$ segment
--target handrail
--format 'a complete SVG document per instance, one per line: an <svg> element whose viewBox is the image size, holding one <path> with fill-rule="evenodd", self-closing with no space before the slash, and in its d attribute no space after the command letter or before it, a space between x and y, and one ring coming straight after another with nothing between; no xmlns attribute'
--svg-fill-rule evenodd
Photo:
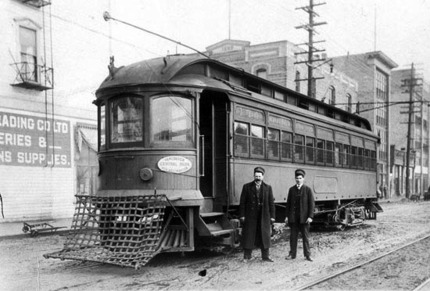
<svg viewBox="0 0 430 291"><path fill-rule="evenodd" d="M200 147L201 159L201 163L200 172L201 170L200 176L203 177L205 176L205 153L204 148L205 150L204 141L204 135L200 135Z"/></svg>

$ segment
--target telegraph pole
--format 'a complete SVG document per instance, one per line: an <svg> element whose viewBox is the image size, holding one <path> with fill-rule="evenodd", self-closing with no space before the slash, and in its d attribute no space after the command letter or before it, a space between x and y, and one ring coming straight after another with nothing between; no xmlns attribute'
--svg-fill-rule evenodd
<svg viewBox="0 0 430 291"><path fill-rule="evenodd" d="M410 192L411 188L410 183L410 161L411 155L410 157L411 145L411 134L412 116L414 112L414 95L416 86L420 86L417 81L422 80L421 78L415 78L415 70L413 62L411 65L411 71L410 78L402 80L403 84L402 87L407 87L409 94L409 108L407 112L408 116L407 142L406 155L406 198L409 198L411 193ZM421 165L422 168L422 162ZM422 103L421 106L422 108ZM422 114L421 117L422 119Z"/></svg>
<svg viewBox="0 0 430 291"><path fill-rule="evenodd" d="M309 6L299 7L295 10L301 9L309 14L309 22L310 23L295 27L298 29L302 28L308 31L308 43L304 44L308 46L308 51L296 53L296 55L301 54L307 54L307 61L303 61L295 62L295 64L304 63L308 66L308 78L304 79L296 80L297 81L302 81L306 80L308 85L308 89L307 96L315 98L314 93L314 80L318 79L322 79L325 77L313 77L313 73L314 67L312 63L327 60L324 58L314 59L313 54L316 52L322 52L326 49L317 49L314 47L314 43L324 42L324 40L318 41L314 41L313 36L316 32L314 28L316 26L327 24L327 22L314 22L314 16L320 16L314 11L314 7L326 4L327 3L320 3L314 4L314 0L309 0Z"/></svg>

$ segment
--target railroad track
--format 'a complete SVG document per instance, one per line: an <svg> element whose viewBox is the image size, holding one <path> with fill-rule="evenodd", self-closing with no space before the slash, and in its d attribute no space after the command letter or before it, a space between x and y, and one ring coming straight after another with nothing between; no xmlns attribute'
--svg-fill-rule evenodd
<svg viewBox="0 0 430 291"><path fill-rule="evenodd" d="M367 268L372 271L371 265L376 264L380 261L390 256L394 256L400 253L407 248L413 247L416 245L423 243L430 245L430 234L427 235L419 239L413 241L376 257L366 261L357 264L351 267L346 268L332 274L321 277L312 281L306 283L293 289L294 290L330 289L330 288L335 286L330 286L330 282L333 282L333 285L336 285L335 280L339 281L342 276L351 276L351 273L360 268ZM415 289L410 289L415 291L422 290L422 286L426 284L429 285L429 280L424 280L421 285L416 287ZM356 286L342 286L342 288L349 289ZM430 274L429 273L426 278L430 278ZM378 286L372 286L375 288Z"/></svg>

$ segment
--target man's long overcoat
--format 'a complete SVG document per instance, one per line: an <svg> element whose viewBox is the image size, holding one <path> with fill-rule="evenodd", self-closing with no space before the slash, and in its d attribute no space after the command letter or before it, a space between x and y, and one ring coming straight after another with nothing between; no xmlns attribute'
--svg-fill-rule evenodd
<svg viewBox="0 0 430 291"><path fill-rule="evenodd" d="M258 200L255 182L251 182L244 185L242 191L240 199L240 217L245 217L245 220L242 232L242 247L248 249L253 249L255 246L255 239L257 230L258 216ZM264 182L263 181L260 190L263 192L261 226L263 248L269 248L271 245L271 218L275 219L275 208L272 187Z"/></svg>

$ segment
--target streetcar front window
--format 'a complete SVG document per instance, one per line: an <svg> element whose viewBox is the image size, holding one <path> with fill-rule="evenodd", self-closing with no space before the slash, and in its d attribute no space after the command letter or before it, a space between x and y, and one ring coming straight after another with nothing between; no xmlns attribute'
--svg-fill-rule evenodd
<svg viewBox="0 0 430 291"><path fill-rule="evenodd" d="M139 97L123 97L114 100L111 102L110 117L111 127L110 125L111 135L110 133L111 143L120 143L141 142L143 139L143 100Z"/></svg>
<svg viewBox="0 0 430 291"><path fill-rule="evenodd" d="M193 126L193 114L192 101L193 100L177 96L164 96L160 97L154 98L151 101L150 111L151 120L150 124L151 144L154 147L191 147L194 145Z"/></svg>

